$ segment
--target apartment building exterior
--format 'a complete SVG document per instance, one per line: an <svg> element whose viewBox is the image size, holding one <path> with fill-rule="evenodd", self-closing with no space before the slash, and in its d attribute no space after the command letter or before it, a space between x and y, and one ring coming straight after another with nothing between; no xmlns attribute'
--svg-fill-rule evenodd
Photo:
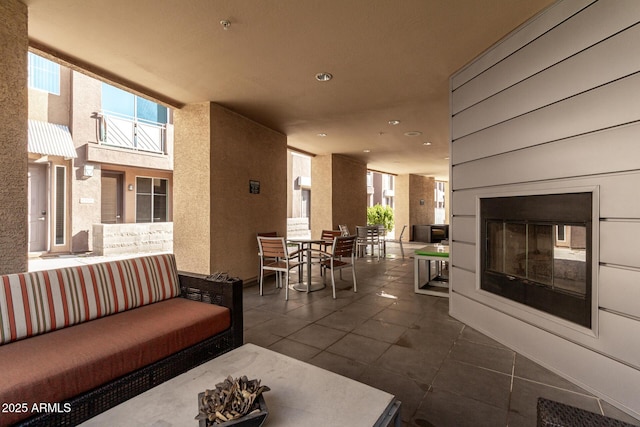
<svg viewBox="0 0 640 427"><path fill-rule="evenodd" d="M30 53L29 58L29 119L28 142L29 251L31 255L92 252L100 254L133 253L172 249L172 222L173 129L170 109Z"/></svg>

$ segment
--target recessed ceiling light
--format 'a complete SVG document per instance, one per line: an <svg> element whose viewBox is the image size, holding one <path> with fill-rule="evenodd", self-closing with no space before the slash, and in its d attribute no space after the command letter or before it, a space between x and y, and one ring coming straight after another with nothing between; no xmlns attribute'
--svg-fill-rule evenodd
<svg viewBox="0 0 640 427"><path fill-rule="evenodd" d="M430 142L424 142L423 145L428 146L432 145L432 143Z"/></svg>
<svg viewBox="0 0 640 427"><path fill-rule="evenodd" d="M389 122L387 122L391 125L395 125L394 126L399 124L402 123L398 120L389 120Z"/></svg>
<svg viewBox="0 0 640 427"><path fill-rule="evenodd" d="M410 137L420 136L423 133L419 131L408 131L410 132L405 132L404 135Z"/></svg>
<svg viewBox="0 0 640 427"><path fill-rule="evenodd" d="M370 149L366 149L362 151L365 153L369 153L372 151Z"/></svg>
<svg viewBox="0 0 640 427"><path fill-rule="evenodd" d="M323 82L330 81L333 77L331 73L325 72L320 72L322 73L317 73L315 76L316 80Z"/></svg>
<svg viewBox="0 0 640 427"><path fill-rule="evenodd" d="M321 137L325 137L328 135L325 133L318 133L317 136Z"/></svg>

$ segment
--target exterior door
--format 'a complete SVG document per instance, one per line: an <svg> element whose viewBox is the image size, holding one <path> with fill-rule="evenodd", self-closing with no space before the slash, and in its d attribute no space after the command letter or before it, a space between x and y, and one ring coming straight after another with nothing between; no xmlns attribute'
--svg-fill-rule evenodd
<svg viewBox="0 0 640 427"><path fill-rule="evenodd" d="M29 164L28 171L28 191L29 205L28 209L29 229L29 252L39 252L47 250L48 223L47 190L47 165L33 164Z"/></svg>
<svg viewBox="0 0 640 427"><path fill-rule="evenodd" d="M122 200L123 192L122 188L123 180L123 175L120 173L109 172L103 171L101 178L101 222L105 224L123 223L122 212Z"/></svg>

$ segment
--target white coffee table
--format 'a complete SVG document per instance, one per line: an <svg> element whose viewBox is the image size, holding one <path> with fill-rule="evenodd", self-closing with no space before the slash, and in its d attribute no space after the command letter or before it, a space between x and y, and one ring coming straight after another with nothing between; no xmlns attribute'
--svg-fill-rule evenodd
<svg viewBox="0 0 640 427"><path fill-rule="evenodd" d="M198 412L197 394L207 389L211 389L230 375L235 378L244 375L251 379L261 379L263 385L269 386L272 390L264 394L269 413L264 426L386 426L391 425L400 426L400 403L393 395L334 373L252 344L246 344L236 349L170 380L95 417L82 424L86 426L120 425L133 426L192 426L197 427L199 422L194 419Z"/></svg>

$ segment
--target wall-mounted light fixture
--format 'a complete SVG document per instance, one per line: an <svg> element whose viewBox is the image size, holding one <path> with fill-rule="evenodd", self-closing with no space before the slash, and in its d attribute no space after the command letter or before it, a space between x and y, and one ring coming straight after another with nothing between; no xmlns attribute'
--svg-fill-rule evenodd
<svg viewBox="0 0 640 427"><path fill-rule="evenodd" d="M129 184L128 186L128 190L131 191L135 190L134 189L134 185L133 184Z"/></svg>
<svg viewBox="0 0 640 427"><path fill-rule="evenodd" d="M82 178L85 179L92 177L93 177L94 171L94 165L89 164L85 164L83 167L82 174Z"/></svg>
<svg viewBox="0 0 640 427"><path fill-rule="evenodd" d="M315 75L316 80L320 82L325 82L330 81L333 77L334 76L330 73L326 72L320 72Z"/></svg>

